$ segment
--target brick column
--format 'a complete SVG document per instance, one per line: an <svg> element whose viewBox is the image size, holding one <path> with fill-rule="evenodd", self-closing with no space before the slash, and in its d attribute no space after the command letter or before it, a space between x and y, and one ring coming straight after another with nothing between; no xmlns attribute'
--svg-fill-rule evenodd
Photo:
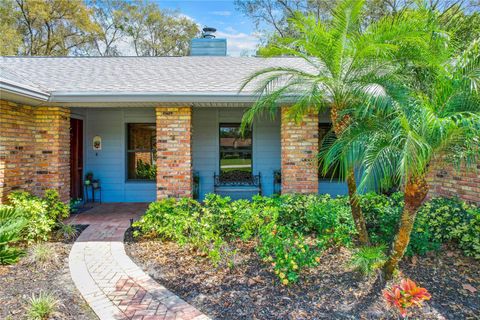
<svg viewBox="0 0 480 320"><path fill-rule="evenodd" d="M302 121L298 123L288 117L288 107L282 107L281 114L281 162L282 184L282 194L291 193L314 194L318 193L318 167L317 163L318 145L318 113L312 111L304 117Z"/></svg>
<svg viewBox="0 0 480 320"><path fill-rule="evenodd" d="M61 200L67 202L70 198L70 109L59 107L37 107L35 110L36 130L35 135L35 151L36 177L34 193L41 194L47 189L54 189L58 190Z"/></svg>
<svg viewBox="0 0 480 320"><path fill-rule="evenodd" d="M69 200L70 180L69 155L70 151L69 147L70 141L69 125L70 114L69 109L58 107L33 107L0 100L0 203L5 202L9 193L18 190L26 191L41 197L46 189L55 189L59 191L60 197L65 202Z"/></svg>
<svg viewBox="0 0 480 320"><path fill-rule="evenodd" d="M193 178L192 165L191 126L192 125L191 118L192 112L191 107L170 107L166 108L160 107L156 107L156 128L157 168L157 199L161 199L171 197L192 197Z"/></svg>

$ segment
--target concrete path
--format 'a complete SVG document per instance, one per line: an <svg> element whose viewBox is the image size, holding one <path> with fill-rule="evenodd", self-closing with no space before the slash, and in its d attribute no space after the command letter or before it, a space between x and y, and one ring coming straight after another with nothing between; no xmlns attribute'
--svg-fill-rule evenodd
<svg viewBox="0 0 480 320"><path fill-rule="evenodd" d="M123 243L124 233L130 224L130 219L136 219L146 210L146 204L118 203L114 204L102 204L71 218L69 224L89 224L88 228L84 230L72 247L69 258L69 265L72 279L84 298L100 319L117 319L154 320L180 319L191 320L210 319L199 311L156 282L140 269L126 254Z"/></svg>

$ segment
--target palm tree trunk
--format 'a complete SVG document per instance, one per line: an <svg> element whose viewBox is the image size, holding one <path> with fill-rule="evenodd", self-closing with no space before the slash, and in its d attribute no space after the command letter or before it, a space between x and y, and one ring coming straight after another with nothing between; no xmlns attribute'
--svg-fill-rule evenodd
<svg viewBox="0 0 480 320"><path fill-rule="evenodd" d="M362 245L370 245L368 233L365 220L360 204L357 193L357 188L354 171L352 167L347 174L347 182L349 197L349 201L351 209L354 222L358 233L359 241Z"/></svg>
<svg viewBox="0 0 480 320"><path fill-rule="evenodd" d="M390 280L401 259L402 259L410 241L411 232L413 228L417 212L428 192L428 186L424 177L423 176L418 178L412 178L407 181L405 188L405 203L401 217L400 226L394 241L390 256L384 267L384 275L387 280Z"/></svg>
<svg viewBox="0 0 480 320"><path fill-rule="evenodd" d="M355 179L355 175L354 168L350 168L346 174L346 178L348 189L349 197L349 201L352 213L352 215L359 237L359 241L361 245L370 245L368 233L366 226L366 222L360 204L357 193L357 184ZM338 119L338 112L339 108L334 103L331 107L330 114L333 127L336 136L339 137L345 129L346 129L350 122L350 116L343 116L342 120Z"/></svg>

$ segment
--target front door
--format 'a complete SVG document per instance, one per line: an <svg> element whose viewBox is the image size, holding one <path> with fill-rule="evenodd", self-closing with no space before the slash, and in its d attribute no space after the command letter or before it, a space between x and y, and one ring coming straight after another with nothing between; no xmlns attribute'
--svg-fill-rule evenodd
<svg viewBox="0 0 480 320"><path fill-rule="evenodd" d="M71 118L70 123L70 195L72 199L79 199L83 198L82 184L83 170L83 120Z"/></svg>

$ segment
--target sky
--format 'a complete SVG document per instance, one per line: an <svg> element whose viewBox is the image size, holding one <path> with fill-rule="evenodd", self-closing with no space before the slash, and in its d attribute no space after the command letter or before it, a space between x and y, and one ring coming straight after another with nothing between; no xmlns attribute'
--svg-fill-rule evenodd
<svg viewBox="0 0 480 320"><path fill-rule="evenodd" d="M253 22L236 10L233 1L225 0L208 1L192 0L186 1L182 0L174 1L160 1L155 1L161 8L178 10L184 15L198 23L202 27L207 26L217 28L216 38L227 38L227 54L231 56L238 56L243 53L253 54L259 41L258 35L255 31Z"/></svg>

